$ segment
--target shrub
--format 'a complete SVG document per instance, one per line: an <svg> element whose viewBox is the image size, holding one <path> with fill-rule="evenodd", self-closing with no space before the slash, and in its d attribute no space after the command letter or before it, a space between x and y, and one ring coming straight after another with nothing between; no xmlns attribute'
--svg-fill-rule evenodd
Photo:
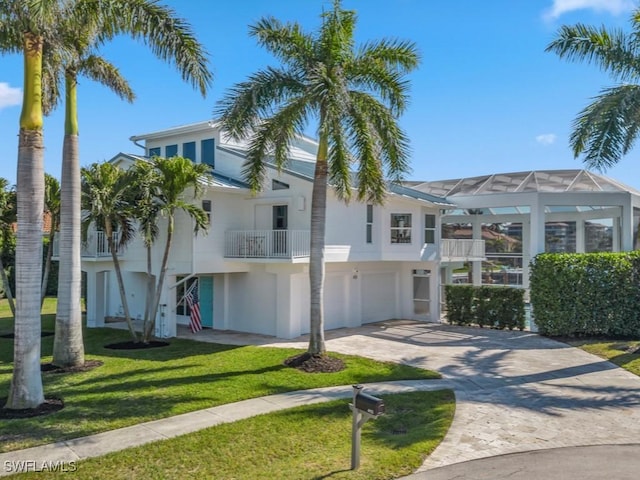
<svg viewBox="0 0 640 480"><path fill-rule="evenodd" d="M449 323L461 325L477 324L481 327L488 326L492 328L524 329L525 324L524 305L524 290L510 287L500 287L461 285L447 285L445 288L447 316Z"/></svg>
<svg viewBox="0 0 640 480"><path fill-rule="evenodd" d="M562 254L540 254L531 262L530 291L532 308L540 333L547 335L562 336L605 335L610 336L633 337L640 336L640 252L622 252L616 253Z"/></svg>

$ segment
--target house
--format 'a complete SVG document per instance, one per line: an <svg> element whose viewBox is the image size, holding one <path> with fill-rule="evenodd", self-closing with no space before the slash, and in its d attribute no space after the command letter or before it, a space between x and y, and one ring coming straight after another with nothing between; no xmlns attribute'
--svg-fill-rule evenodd
<svg viewBox="0 0 640 480"><path fill-rule="evenodd" d="M326 330L398 318L440 322L443 284L464 283L513 286L528 289L529 262L541 251L574 252L631 250L636 247L640 217L640 193L614 180L582 169L504 173L450 180L392 185L384 206L356 202L344 203L329 189L327 202L324 305ZM157 337L172 337L189 323L189 312L184 300L186 290L197 281L203 327L293 338L309 331L309 256L310 204L316 145L315 140L300 136L291 148L289 164L280 172L271 164L263 190L254 195L241 178L247 144L227 139L216 123L202 122L130 137L144 152L140 155L119 153L111 161L127 169L134 161L156 155L168 157L178 155L212 166L205 196L199 200L210 218L209 234L194 236L192 220L179 215L155 332ZM83 270L87 272L87 325L103 326L106 318L122 316L122 307L110 255L102 232L91 232L83 254ZM119 254L131 316L140 320L144 311L146 276L146 251L138 238ZM162 235L154 248L154 265L161 264Z"/></svg>
<svg viewBox="0 0 640 480"><path fill-rule="evenodd" d="M310 204L315 155L318 144L310 138L300 137L290 149L290 162L281 172L271 165L263 190L254 196L241 177L247 144L227 139L216 123L202 122L130 137L133 142L144 148L144 155L118 154L111 161L126 168L139 158L180 155L211 166L212 172L205 196L200 200L210 219L209 234L194 236L192 221L185 216L178 217L156 331L158 337L175 337L178 327L189 323L188 308L182 301L186 290L197 279L203 327L293 338L309 331L309 256ZM455 207L449 200L405 186L394 185L383 207L354 201L344 205L329 188L327 203L324 300L326 329L355 326L395 318L438 321L440 317L439 270L443 262L479 260L483 258L482 240L452 239L440 241L441 212ZM89 326L102 326L105 318L122 316L122 308L111 259L101 232L92 232L81 264L87 273L87 322ZM139 238L119 254L131 316L140 319L144 310L146 273L145 250ZM163 238L159 238L154 251L155 265L159 265Z"/></svg>

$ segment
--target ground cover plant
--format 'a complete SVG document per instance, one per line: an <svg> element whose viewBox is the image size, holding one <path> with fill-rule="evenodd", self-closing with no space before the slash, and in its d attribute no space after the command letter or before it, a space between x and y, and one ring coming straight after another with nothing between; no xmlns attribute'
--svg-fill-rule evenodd
<svg viewBox="0 0 640 480"><path fill-rule="evenodd" d="M326 386L394 380L440 378L437 373L397 364L378 362L363 358L334 354L345 361L347 368L339 372L323 374L309 374L283 365L283 360L302 351L293 349L229 346L172 338L168 347L143 350L105 350L105 345L128 339L126 331L106 328L86 329L84 333L86 359L102 361L103 365L89 371L77 373L42 372L46 397L55 396L64 399L65 408L53 414L31 418L0 421L0 452L13 450L91 434L244 399L289 391ZM12 339L0 338L0 398L7 394L12 371ZM43 318L43 330L53 331L55 301L47 298ZM4 300L0 305L0 333L11 332L12 318ZM53 337L42 337L42 363L51 362Z"/></svg>
<svg viewBox="0 0 640 480"><path fill-rule="evenodd" d="M415 392L383 396L387 413L363 426L360 469L350 471L351 413L347 406L348 400L338 400L327 403L308 405L221 425L179 437L133 448L77 463L75 475L81 478L99 478L103 480L126 479L174 479L191 478L240 479L365 479L370 480L396 478L412 473L439 444L450 426L455 408L453 392L449 390L433 392ZM47 479L69 474L36 472L15 477Z"/></svg>

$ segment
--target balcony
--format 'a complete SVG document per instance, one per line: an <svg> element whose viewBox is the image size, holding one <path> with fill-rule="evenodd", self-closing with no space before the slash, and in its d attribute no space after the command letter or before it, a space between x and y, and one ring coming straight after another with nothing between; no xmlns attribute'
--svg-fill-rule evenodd
<svg viewBox="0 0 640 480"><path fill-rule="evenodd" d="M225 236L225 247L224 254L225 258L262 259L292 259L309 257L310 251L310 232L301 230L254 230L250 231L226 231Z"/></svg>
<svg viewBox="0 0 640 480"><path fill-rule="evenodd" d="M83 258L88 259L93 258L97 259L106 257L107 259L111 259L111 254L105 233L106 232L93 230L88 232L86 242L83 242L82 247L81 254ZM53 257L59 257L59 233L54 239ZM120 249L118 245L120 238L120 232L113 232L113 241L116 246L116 253L119 254L121 253Z"/></svg>
<svg viewBox="0 0 640 480"><path fill-rule="evenodd" d="M440 253L441 261L445 262L466 261L478 261L485 260L485 241L477 239L441 239L440 244Z"/></svg>

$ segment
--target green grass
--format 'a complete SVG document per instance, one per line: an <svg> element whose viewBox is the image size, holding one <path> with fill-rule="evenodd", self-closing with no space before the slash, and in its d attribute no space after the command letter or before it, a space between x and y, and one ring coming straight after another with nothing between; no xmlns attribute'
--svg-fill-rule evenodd
<svg viewBox="0 0 640 480"><path fill-rule="evenodd" d="M629 350L633 350L640 347L640 341L629 341L609 340L605 341L601 340L588 339L586 340L573 340L569 342L572 345L580 348L588 352L604 358L636 375L640 376L640 354L634 353L629 353Z"/></svg>
<svg viewBox="0 0 640 480"><path fill-rule="evenodd" d="M434 392L416 392L384 396L387 413L383 416L368 422L363 426L360 469L350 471L351 439L351 414L345 400L299 407L210 428L173 439L157 442L77 463L75 473L79 478L122 479L177 479L190 478L241 479L364 479L371 480L395 478L412 473L442 440L451 423L455 407L453 393L449 390ZM16 478L56 478L69 474L51 473L30 473Z"/></svg>
<svg viewBox="0 0 640 480"><path fill-rule="evenodd" d="M392 380L440 378L437 373L396 364L379 362L354 356L336 355L344 359L347 367L344 371L330 374L308 374L283 366L282 361L300 350L257 347L237 347L172 338L168 347L128 351L104 349L104 345L129 339L127 331L104 328L85 330L86 359L102 360L105 365L88 372L69 374L43 373L45 396L56 396L65 400L65 408L54 414L28 419L0 421L0 452L4 452L100 432L222 404L282 392L327 386ZM0 338L0 398L7 396L12 373L13 340ZM12 320L5 301L0 303L0 333L12 332ZM43 330L53 331L55 299L48 299L43 317ZM43 337L42 342L43 363L51 361L53 337Z"/></svg>

